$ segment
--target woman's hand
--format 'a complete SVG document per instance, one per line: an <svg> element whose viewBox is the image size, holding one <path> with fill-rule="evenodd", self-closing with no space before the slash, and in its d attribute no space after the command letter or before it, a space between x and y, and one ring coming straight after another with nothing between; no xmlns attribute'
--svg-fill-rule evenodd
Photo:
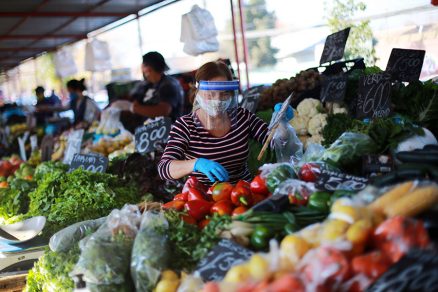
<svg viewBox="0 0 438 292"><path fill-rule="evenodd" d="M227 181L229 178L228 172L226 170L222 165L214 161L202 158L198 158L194 166L193 171L196 171L204 173L210 180L212 182L214 182L218 180L221 181Z"/></svg>

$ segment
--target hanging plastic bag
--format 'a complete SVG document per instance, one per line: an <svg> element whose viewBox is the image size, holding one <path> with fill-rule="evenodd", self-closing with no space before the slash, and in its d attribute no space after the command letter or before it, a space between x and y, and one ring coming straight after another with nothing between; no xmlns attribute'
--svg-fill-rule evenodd
<svg viewBox="0 0 438 292"><path fill-rule="evenodd" d="M274 135L272 145L275 150L277 162L287 162L295 164L302 159L303 153L303 145L299 139L293 127L285 120L281 120L278 126Z"/></svg>
<svg viewBox="0 0 438 292"><path fill-rule="evenodd" d="M62 78L64 78L73 75L77 73L77 69L73 55L72 50L72 48L66 46L57 51L55 55L54 61L57 75Z"/></svg>
<svg viewBox="0 0 438 292"><path fill-rule="evenodd" d="M126 205L120 210L113 210L107 218L106 222L92 235L83 239L86 240L86 244L80 244L82 251L77 264L70 275L74 276L82 274L85 282L94 284L103 285L120 284L125 283L125 277L129 270L132 246L137 233L140 214L138 207L134 205Z"/></svg>
<svg viewBox="0 0 438 292"><path fill-rule="evenodd" d="M102 41L94 39L86 44L85 53L85 70L95 72L103 71L111 69L111 59L108 44L107 42Z"/></svg>
<svg viewBox="0 0 438 292"><path fill-rule="evenodd" d="M168 223L163 214L150 211L146 211L143 215L139 232L135 240L133 250L131 262L131 276L134 282L137 291L152 291L159 279L162 270L166 268L169 258L169 254L168 240L165 231L168 227Z"/></svg>

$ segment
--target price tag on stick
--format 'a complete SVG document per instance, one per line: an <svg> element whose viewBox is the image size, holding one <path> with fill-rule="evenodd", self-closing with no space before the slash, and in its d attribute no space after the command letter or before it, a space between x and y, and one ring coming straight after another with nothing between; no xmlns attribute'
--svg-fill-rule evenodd
<svg viewBox="0 0 438 292"><path fill-rule="evenodd" d="M350 32L350 27L343 30L332 34L327 37L325 43L324 47L320 61L320 64L333 61L342 59L344 55L345 46Z"/></svg>
<svg viewBox="0 0 438 292"><path fill-rule="evenodd" d="M78 168L82 168L85 170L93 172L99 172L104 173L106 170L108 166L108 158L105 157L100 155L94 154L74 154L74 156L71 162L69 170L71 171L76 169Z"/></svg>
<svg viewBox="0 0 438 292"><path fill-rule="evenodd" d="M347 78L344 74L336 76L329 76L324 79L322 83L321 94L321 101L326 102L339 102L343 101L346 93L347 83Z"/></svg>
<svg viewBox="0 0 438 292"><path fill-rule="evenodd" d="M357 102L356 115L358 119L367 118L380 118L387 117L391 112L390 104L391 82L391 78L389 74L385 72L381 73L373 74L366 76L362 76L359 81L359 92Z"/></svg>
<svg viewBox="0 0 438 292"><path fill-rule="evenodd" d="M137 152L141 153L141 154L150 152L156 150L156 143L165 143L167 142L171 127L171 119L166 117L139 127L135 131L135 144Z"/></svg>
<svg viewBox="0 0 438 292"><path fill-rule="evenodd" d="M221 281L230 268L235 265L240 264L248 260L252 256L253 252L232 241L226 239L222 239L207 255L207 256L200 261L194 274L201 276L204 282L211 281Z"/></svg>
<svg viewBox="0 0 438 292"><path fill-rule="evenodd" d="M424 60L425 54L425 50L420 50L402 49L394 48L391 53L386 69L387 72L391 74L392 78L396 80L408 82L419 80Z"/></svg>

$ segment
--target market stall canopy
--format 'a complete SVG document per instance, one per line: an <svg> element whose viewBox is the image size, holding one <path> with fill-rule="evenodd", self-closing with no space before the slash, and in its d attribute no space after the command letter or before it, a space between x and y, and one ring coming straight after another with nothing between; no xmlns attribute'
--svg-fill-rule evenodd
<svg viewBox="0 0 438 292"><path fill-rule="evenodd" d="M46 51L52 51L63 45L86 38L88 33L96 30L150 6L163 2L162 0L40 0L17 0L13 1L0 1L0 72L17 66L22 61Z"/></svg>

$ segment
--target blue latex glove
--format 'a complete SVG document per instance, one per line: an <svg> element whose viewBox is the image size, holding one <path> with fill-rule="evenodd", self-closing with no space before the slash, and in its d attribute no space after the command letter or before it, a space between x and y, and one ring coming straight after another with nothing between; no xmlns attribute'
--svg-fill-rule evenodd
<svg viewBox="0 0 438 292"><path fill-rule="evenodd" d="M227 181L229 177L228 173L224 167L220 164L216 162L206 159L202 158L198 158L194 166L193 170L196 171L204 173L210 180L211 182L215 182L216 180L223 181Z"/></svg>
<svg viewBox="0 0 438 292"><path fill-rule="evenodd" d="M292 108L289 104L288 107L286 111L286 113L284 117L287 121L289 121L294 117L294 113ZM276 113L278 114L282 106L282 103L277 103L274 107L274 113Z"/></svg>

